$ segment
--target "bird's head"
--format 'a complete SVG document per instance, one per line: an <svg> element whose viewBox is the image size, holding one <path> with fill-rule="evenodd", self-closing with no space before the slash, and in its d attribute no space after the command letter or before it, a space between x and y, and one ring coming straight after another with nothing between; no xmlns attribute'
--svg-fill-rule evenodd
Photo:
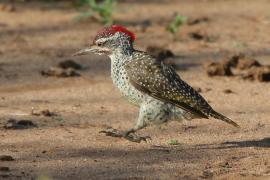
<svg viewBox="0 0 270 180"><path fill-rule="evenodd" d="M133 43L135 39L135 34L126 29L125 27L117 25L111 25L113 26L103 28L103 29L98 32L90 46L86 48L81 50L73 55L75 55L75 56L88 54L92 53L100 55L110 55L114 53L130 53L133 49Z"/></svg>

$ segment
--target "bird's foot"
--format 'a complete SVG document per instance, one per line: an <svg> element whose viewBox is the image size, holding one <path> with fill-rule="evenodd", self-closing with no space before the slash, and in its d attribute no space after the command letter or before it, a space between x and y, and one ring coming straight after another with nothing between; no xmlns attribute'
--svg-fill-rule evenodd
<svg viewBox="0 0 270 180"><path fill-rule="evenodd" d="M124 138L132 142L141 143L139 142L144 141L145 141L146 143L147 139L151 139L152 138L148 136L142 137L135 134L133 133L135 132L125 131L127 132L123 131L120 131L116 129L111 128L104 130L100 131L100 133L104 133L106 136L117 137Z"/></svg>
<svg viewBox="0 0 270 180"><path fill-rule="evenodd" d="M133 142L140 143L142 141L148 142L147 141L147 139L150 139L151 141L151 137L149 136L139 136L133 133L129 133L131 134L126 135L124 138L128 140Z"/></svg>

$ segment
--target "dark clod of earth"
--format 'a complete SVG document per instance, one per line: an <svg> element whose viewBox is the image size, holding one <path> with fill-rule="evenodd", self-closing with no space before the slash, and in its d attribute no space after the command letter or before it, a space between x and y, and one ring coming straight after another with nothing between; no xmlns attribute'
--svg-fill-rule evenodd
<svg viewBox="0 0 270 180"><path fill-rule="evenodd" d="M72 60L67 60L60 62L58 65L58 67L65 69L72 68L76 70L81 70L82 68L82 66L81 65L77 63Z"/></svg>
<svg viewBox="0 0 270 180"><path fill-rule="evenodd" d="M153 46L148 46L146 50L148 52L153 56L157 58L160 61L164 62L164 64L170 65L175 67L176 66L172 60L173 57L175 57L174 53L171 50L162 48L163 47Z"/></svg>
<svg viewBox="0 0 270 180"><path fill-rule="evenodd" d="M189 25L194 25L199 24L204 22L208 22L209 20L209 18L207 17L200 17L198 18L188 18L187 23Z"/></svg>
<svg viewBox="0 0 270 180"><path fill-rule="evenodd" d="M189 36L194 39L197 40L203 40L205 37L206 36L198 32L191 32L193 33L189 33Z"/></svg>
<svg viewBox="0 0 270 180"><path fill-rule="evenodd" d="M227 61L225 60L230 66L231 67L241 70L249 69L253 67L261 67L262 65L256 60L250 57L248 57L243 54L237 54L239 55L235 55L228 59Z"/></svg>
<svg viewBox="0 0 270 180"><path fill-rule="evenodd" d="M256 80L262 82L270 82L270 66L265 66L261 67L253 67L247 71L247 73L242 75L242 78L245 79L252 80Z"/></svg>
<svg viewBox="0 0 270 180"><path fill-rule="evenodd" d="M31 121L29 120L20 120L18 121L14 119L10 119L10 121L9 119L4 127L6 129L24 129L36 127L38 126L36 125Z"/></svg>
<svg viewBox="0 0 270 180"><path fill-rule="evenodd" d="M72 77L79 76L81 75L77 72L76 71L75 69L71 68L63 69L65 68L55 67L51 67L51 68L47 70L41 71L41 75L44 76L48 76L63 77Z"/></svg>
<svg viewBox="0 0 270 180"><path fill-rule="evenodd" d="M228 67L228 64L216 62L210 62L205 65L207 74L209 75L207 76L231 76L233 75L231 70L230 67L229 65Z"/></svg>
<svg viewBox="0 0 270 180"><path fill-rule="evenodd" d="M235 93L233 91L229 89L225 89L223 92L226 94L228 94Z"/></svg>
<svg viewBox="0 0 270 180"><path fill-rule="evenodd" d="M52 117L50 116L56 116L56 113L52 112L47 109L41 111L39 112L34 111L36 110L32 110L31 115L39 116L43 115L42 116Z"/></svg>
<svg viewBox="0 0 270 180"><path fill-rule="evenodd" d="M40 113L45 116L54 116L56 114L52 112L47 109L46 110L42 110Z"/></svg>
<svg viewBox="0 0 270 180"><path fill-rule="evenodd" d="M163 47L153 46L148 46L146 50L148 52L153 56L158 58L158 59L162 61L163 60L167 58L173 57L175 56L171 50L162 48Z"/></svg>
<svg viewBox="0 0 270 180"><path fill-rule="evenodd" d="M0 155L0 161L14 161L14 158L12 156L8 155Z"/></svg>
<svg viewBox="0 0 270 180"><path fill-rule="evenodd" d="M203 40L207 42L212 42L216 40L217 38L218 37L210 36L204 32L192 32L188 34L190 38L194 39L195 40L199 40L197 41Z"/></svg>
<svg viewBox="0 0 270 180"><path fill-rule="evenodd" d="M231 57L227 59L225 59L220 62L210 62L206 64L206 72L210 77L215 76L228 76L239 75L244 79L252 80L256 80L262 82L269 82L270 80L270 66L261 65L258 61L250 57L246 56L242 54L238 54ZM232 72L232 69L236 70L234 71L235 73Z"/></svg>

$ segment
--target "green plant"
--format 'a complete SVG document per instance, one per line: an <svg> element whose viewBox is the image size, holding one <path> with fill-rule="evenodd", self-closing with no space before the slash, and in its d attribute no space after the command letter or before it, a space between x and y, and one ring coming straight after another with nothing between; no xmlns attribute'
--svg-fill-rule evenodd
<svg viewBox="0 0 270 180"><path fill-rule="evenodd" d="M173 19L169 25L167 29L175 38L175 35L178 31L181 25L182 26L185 22L186 24L187 18L187 17L182 15L178 13L176 13Z"/></svg>
<svg viewBox="0 0 270 180"><path fill-rule="evenodd" d="M172 139L167 142L169 146L170 145L178 145L179 144L178 140L174 139Z"/></svg>
<svg viewBox="0 0 270 180"><path fill-rule="evenodd" d="M80 20L85 19L90 17L95 13L99 15L102 19L102 23L108 25L112 24L113 22L112 16L114 9L115 11L115 7L117 3L117 1L115 0L103 0L102 2L98 3L97 4L97 0L82 0L82 5L86 5L90 8L89 9L83 12L83 14L78 17L79 19Z"/></svg>

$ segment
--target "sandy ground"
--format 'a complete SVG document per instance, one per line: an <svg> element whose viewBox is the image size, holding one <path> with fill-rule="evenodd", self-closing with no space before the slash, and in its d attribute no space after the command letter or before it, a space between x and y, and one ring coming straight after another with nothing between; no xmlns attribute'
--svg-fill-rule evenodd
<svg viewBox="0 0 270 180"><path fill-rule="evenodd" d="M15 12L0 11L0 143L0 155L11 155L15 160L10 162L0 161L0 167L10 167L8 172L0 171L0 179L77 179L199 179L203 178L222 179L270 179L270 91L270 83L244 81L237 77L229 78L224 77L210 78L205 73L202 64L209 60L220 60L229 55L238 52L243 52L256 58L264 64L270 64L270 2L266 0L257 1L231 0L224 1L204 0L190 0L186 1L131 1L132 3L120 3L114 18L119 22L126 23L137 35L136 48L143 50L150 45L156 44L171 49L177 56L174 60L183 79L193 86L202 88L202 94L216 110L225 114L240 124L241 129L235 129L222 122L212 119L200 119L178 123L173 122L161 127L152 126L138 132L141 135L149 135L153 139L145 143L133 143L126 140L103 136L99 131L110 126L115 128L126 129L133 125L139 110L125 101L110 80L110 61L107 57L90 56L74 58L69 55L88 44L95 34L102 26L96 22L88 21L79 23L73 20L78 12L65 5L53 8L48 4L34 3L26 6L18 4ZM61 78L41 76L39 72L68 59L72 59L83 66L80 77ZM208 17L210 21L191 26L184 25L177 35L177 41L172 41L170 35L166 32L165 27L175 11L180 12L189 18ZM3 127L10 118L20 120L25 119L33 121L39 127L23 130L8 130ZM215 38L211 42L194 40L187 35L199 31ZM48 109L58 115L49 117L31 115L32 107L37 111ZM141 23L149 19L151 24L144 33L140 30ZM178 140L178 145L168 145L170 140ZM226 88L235 92L230 94L223 93Z"/></svg>

